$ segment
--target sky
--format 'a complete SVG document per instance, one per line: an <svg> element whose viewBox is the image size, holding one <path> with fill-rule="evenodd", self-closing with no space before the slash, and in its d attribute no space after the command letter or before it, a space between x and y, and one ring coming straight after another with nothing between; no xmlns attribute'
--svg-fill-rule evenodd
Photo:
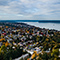
<svg viewBox="0 0 60 60"><path fill-rule="evenodd" d="M0 20L60 20L60 0L0 0Z"/></svg>

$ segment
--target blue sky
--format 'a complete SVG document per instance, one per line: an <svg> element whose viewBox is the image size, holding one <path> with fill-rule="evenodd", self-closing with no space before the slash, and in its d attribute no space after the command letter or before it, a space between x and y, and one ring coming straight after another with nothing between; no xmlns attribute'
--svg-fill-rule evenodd
<svg viewBox="0 0 60 60"><path fill-rule="evenodd" d="M0 20L60 20L60 0L0 0Z"/></svg>

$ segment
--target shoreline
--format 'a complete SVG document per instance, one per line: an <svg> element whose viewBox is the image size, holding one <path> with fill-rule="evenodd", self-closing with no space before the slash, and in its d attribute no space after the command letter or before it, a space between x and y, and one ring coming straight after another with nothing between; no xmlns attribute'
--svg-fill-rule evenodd
<svg viewBox="0 0 60 60"><path fill-rule="evenodd" d="M48 27L44 26L43 27L39 26L40 25L44 23L39 23L39 22L20 22L20 23L25 23L32 26L38 27L43 29L49 29L49 30L57 30L57 31L60 31L60 29L57 29L56 28L54 29L50 27L50 28L48 28ZM58 25L54 23L52 24L53 27L54 25ZM51 23L45 23L45 25L47 24L51 24ZM36 25L34 23L36 23ZM32 23L33 23L33 24ZM38 24L38 25L37 25Z"/></svg>

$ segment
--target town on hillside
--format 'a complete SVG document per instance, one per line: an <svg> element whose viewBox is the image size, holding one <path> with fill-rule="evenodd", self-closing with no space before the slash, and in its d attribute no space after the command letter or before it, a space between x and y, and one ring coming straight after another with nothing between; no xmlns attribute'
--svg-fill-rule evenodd
<svg viewBox="0 0 60 60"><path fill-rule="evenodd" d="M52 29L49 29L41 28L33 26L23 23L18 23L4 22L0 22L0 60L60 60L60 31Z"/></svg>

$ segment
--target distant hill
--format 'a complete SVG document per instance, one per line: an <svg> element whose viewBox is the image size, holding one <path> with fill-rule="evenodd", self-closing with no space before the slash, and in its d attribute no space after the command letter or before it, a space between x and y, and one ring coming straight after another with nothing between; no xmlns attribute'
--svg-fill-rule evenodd
<svg viewBox="0 0 60 60"><path fill-rule="evenodd" d="M60 20L40 20L39 23L60 23Z"/></svg>
<svg viewBox="0 0 60 60"><path fill-rule="evenodd" d="M16 23L16 21L14 20L0 20L0 22L5 22Z"/></svg>
<svg viewBox="0 0 60 60"><path fill-rule="evenodd" d="M0 22L8 22L12 23L21 22L34 22L45 23L60 23L60 20L0 20Z"/></svg>

